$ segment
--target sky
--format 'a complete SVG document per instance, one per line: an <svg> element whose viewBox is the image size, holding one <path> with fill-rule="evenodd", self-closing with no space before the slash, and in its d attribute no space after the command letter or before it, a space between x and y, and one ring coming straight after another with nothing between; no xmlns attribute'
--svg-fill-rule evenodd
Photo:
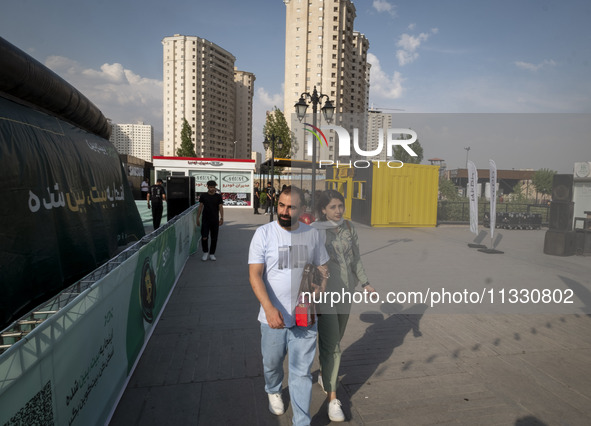
<svg viewBox="0 0 591 426"><path fill-rule="evenodd" d="M426 130L416 128L426 159L437 157L446 160L448 168L465 167L466 155L480 168L487 168L489 158L494 159L499 169L531 169L548 168L563 173L571 173L575 161L591 161L591 15L591 2L586 0L359 0L354 2L357 14L353 29L366 35L370 43L367 60L372 64L370 80L370 106L394 114L395 127L404 127L413 120L405 114L419 115ZM116 123L133 123L140 121L153 125L158 141L162 136L162 38L176 34L200 36L218 45L235 55L237 68L256 75L253 111L253 149L262 152L262 130L266 111L283 106L285 38L285 6L282 0L218 1L190 0L126 0L19 0L3 4L0 16L0 36L43 63L83 93ZM483 122L480 130L464 123ZM503 119L508 119L514 127L506 128ZM478 112L478 121L466 118Z"/></svg>

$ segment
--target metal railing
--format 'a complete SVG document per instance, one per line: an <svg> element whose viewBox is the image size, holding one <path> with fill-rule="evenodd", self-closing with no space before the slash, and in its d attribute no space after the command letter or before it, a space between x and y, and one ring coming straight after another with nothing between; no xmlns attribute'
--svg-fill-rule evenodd
<svg viewBox="0 0 591 426"><path fill-rule="evenodd" d="M0 332L0 355L32 331L40 324L72 302L79 296L94 284L119 266L153 239L172 226L183 216L198 207L195 205L178 215L158 229L147 235L96 269L74 284L63 290L58 294L15 321L6 328Z"/></svg>
<svg viewBox="0 0 591 426"><path fill-rule="evenodd" d="M438 201L437 220L439 224L469 223L470 210L468 201ZM497 213L515 213L538 214L542 215L542 225L547 226L549 222L549 206L545 204L519 203L509 202L511 203L498 203L496 207ZM478 205L478 216L480 224L484 224L485 213L490 212L490 206L489 202L480 202Z"/></svg>

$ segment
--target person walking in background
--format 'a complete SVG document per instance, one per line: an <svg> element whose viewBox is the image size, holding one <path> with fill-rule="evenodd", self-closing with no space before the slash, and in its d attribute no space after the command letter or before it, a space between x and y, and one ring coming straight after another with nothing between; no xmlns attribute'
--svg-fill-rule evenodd
<svg viewBox="0 0 591 426"><path fill-rule="evenodd" d="M255 182L253 190L253 198L254 214L256 215L260 214L258 210L259 210L260 202L260 193L261 193L258 182Z"/></svg>
<svg viewBox="0 0 591 426"><path fill-rule="evenodd" d="M269 410L276 415L282 415L285 410L281 392L284 375L283 364L286 354L289 354L289 390L293 415L293 424L297 426L310 425L310 411L312 380L310 370L316 353L317 323L307 326L296 326L295 311L301 281L306 264L314 263L324 280L328 279L326 264L328 256L324 247L320 242L318 232L310 227L298 221L302 205L303 195L300 189L289 185L279 196L277 220L260 227L256 231L251 242L249 252L249 279L254 293L261 305L259 312L258 319L261 324L261 346L265 387L269 401Z"/></svg>
<svg viewBox="0 0 591 426"><path fill-rule="evenodd" d="M201 227L202 246L203 252L202 261L206 261L208 258L214 262L216 259L215 254L217 246L219 228L223 223L223 200L221 194L216 192L217 183L213 180L207 181L208 192L203 194L199 198L199 205L197 215L196 225ZM208 243L211 236L211 244Z"/></svg>
<svg viewBox="0 0 591 426"><path fill-rule="evenodd" d="M146 200L149 192L150 187L148 178L145 178L142 182L140 186L141 192L141 196L143 200Z"/></svg>
<svg viewBox="0 0 591 426"><path fill-rule="evenodd" d="M268 214L273 213L276 191L272 184L272 182L268 182L267 185L266 191L267 199L267 204L266 213L264 214Z"/></svg>
<svg viewBox="0 0 591 426"><path fill-rule="evenodd" d="M148 209L152 209L153 224L154 230L158 229L160 226L163 210L163 202L166 201L166 195L164 187L162 185L163 182L162 179L158 179L156 184L151 186L149 191L147 195L147 203Z"/></svg>
<svg viewBox="0 0 591 426"><path fill-rule="evenodd" d="M320 231L320 240L325 246L330 258L328 263L329 277L326 292L353 292L358 283L362 283L361 287L367 292L375 292L374 288L370 285L360 257L357 234L353 224L343 218L345 210L345 198L336 190L327 190L320 194L316 207L319 220L310 226ZM328 402L328 414L331 421L338 422L345 421L345 416L341 408L341 404L336 395L337 382L341 356L340 344L348 322L351 304L345 302L331 307L326 305L319 306L318 334L319 357L320 365L319 383L327 394Z"/></svg>

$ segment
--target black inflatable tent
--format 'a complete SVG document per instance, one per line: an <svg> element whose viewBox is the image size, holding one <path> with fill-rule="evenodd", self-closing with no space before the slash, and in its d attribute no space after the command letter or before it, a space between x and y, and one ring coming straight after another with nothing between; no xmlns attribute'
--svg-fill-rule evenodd
<svg viewBox="0 0 591 426"><path fill-rule="evenodd" d="M57 293L112 257L120 246L144 236L144 229L117 152L108 140L110 128L109 123L99 109L71 85L31 57L0 37L0 286L2 293L0 300L0 330L17 316Z"/></svg>

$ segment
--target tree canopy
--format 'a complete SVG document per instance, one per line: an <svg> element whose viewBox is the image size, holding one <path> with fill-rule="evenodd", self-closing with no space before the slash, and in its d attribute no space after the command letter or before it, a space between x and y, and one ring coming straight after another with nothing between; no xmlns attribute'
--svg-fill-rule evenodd
<svg viewBox="0 0 591 426"><path fill-rule="evenodd" d="M394 146L393 153L394 159L401 161L404 163L420 164L423 158L423 149L418 139L413 143L408 146L418 155L415 157L411 156L402 146L398 145ZM412 138L409 134L400 134L397 140L404 140Z"/></svg>
<svg viewBox="0 0 591 426"><path fill-rule="evenodd" d="M185 118L183 118L183 124L181 132L181 144L177 151L177 156L182 157L197 157L194 145L191 139L192 134L192 130L189 124Z"/></svg>
<svg viewBox="0 0 591 426"><path fill-rule="evenodd" d="M454 201L460 198L458 194L458 189L451 180L443 178L439 178L439 192L443 200Z"/></svg>
<svg viewBox="0 0 591 426"><path fill-rule="evenodd" d="M280 150L276 145L275 150L275 158L291 158L292 146L291 142L292 142L291 132L288 126L283 112L276 107L275 106L273 111L267 113L266 120L263 130L263 136L272 144L277 144L279 139L283 142L283 146ZM283 168L277 167L273 169L275 174L279 174Z"/></svg>
<svg viewBox="0 0 591 426"><path fill-rule="evenodd" d="M535 172L532 178L532 183L538 193L545 195L548 195L552 193L553 181L554 176L556 172L546 168L542 168Z"/></svg>
<svg viewBox="0 0 591 426"><path fill-rule="evenodd" d="M283 143L283 147L280 151L276 146L275 153L275 158L291 158L291 133L284 115L283 112L276 107L275 106L273 111L267 113L266 120L263 130L263 135L270 143L277 142L278 137Z"/></svg>

